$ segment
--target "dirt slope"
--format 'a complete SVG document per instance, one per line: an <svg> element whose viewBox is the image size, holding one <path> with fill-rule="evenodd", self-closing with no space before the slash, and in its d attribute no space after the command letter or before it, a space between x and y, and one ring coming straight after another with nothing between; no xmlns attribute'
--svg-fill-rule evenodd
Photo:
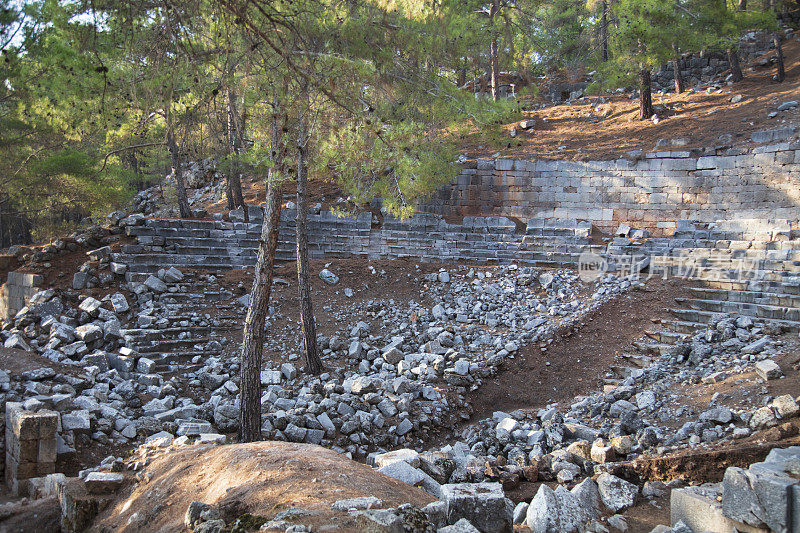
<svg viewBox="0 0 800 533"><path fill-rule="evenodd" d="M515 359L506 362L502 371L484 382L480 389L470 397L475 411L472 421L492 416L493 411L501 410L508 412L518 409L535 410L553 402L570 401L578 395L602 388L604 374L614 365L620 363L622 354L636 352L630 344L643 336L645 330L652 329L654 320L669 318L668 309L676 304L673 298L686 295L686 284L679 279L651 280L646 290L630 292L603 305L589 315L578 329L563 331L556 335L552 343L542 348L539 344L525 345Z"/></svg>
<svg viewBox="0 0 800 533"><path fill-rule="evenodd" d="M219 507L227 523L246 513L271 518L279 512L293 507L319 513L301 518L303 524L315 527L323 524L338 525L341 531L352 531L353 526L347 513L331 511L331 504L338 500L363 496L374 496L384 501L387 508L407 502L421 507L435 500L425 492L379 473L368 466L351 461L342 455L319 446L276 442L262 442L211 447L193 446L156 458L145 471L150 480L119 496L116 502L95 521L94 531L141 532L162 532L183 531L184 514L190 503L195 500Z"/></svg>
<svg viewBox="0 0 800 533"><path fill-rule="evenodd" d="M689 143L676 149L698 148L719 145L719 135L732 133L734 142L748 140L751 132L790 126L800 126L800 107L780 113L774 118L767 117L779 104L789 100L797 100L800 95L800 40L796 37L784 44L786 79L782 84L772 82L775 67L758 68L743 66L744 81L730 86L720 81L720 89L677 95L673 93L662 96L654 93L653 104L667 107L658 124L638 119L638 99L629 98L629 94L585 97L570 104L564 104L524 113L524 118L536 120L536 127L511 138L508 133L518 122L504 126L502 135L496 136L476 131L464 138L463 150L470 158L489 157L499 152L501 157L525 159L594 160L617 158L632 150L653 150L659 139L685 138ZM738 104L729 101L736 95L743 95ZM768 52L762 57L773 57L775 52Z"/></svg>

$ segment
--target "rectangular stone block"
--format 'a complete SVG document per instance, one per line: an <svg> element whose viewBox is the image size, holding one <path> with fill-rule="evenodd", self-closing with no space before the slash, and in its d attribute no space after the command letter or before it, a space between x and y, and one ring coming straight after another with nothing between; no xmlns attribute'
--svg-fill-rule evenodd
<svg viewBox="0 0 800 533"><path fill-rule="evenodd" d="M713 533L729 533L734 530L743 533L768 533L769 529L756 528L743 523L732 520L724 516L722 512L722 504L716 500L717 490L700 487L688 487L683 489L673 489L670 498L670 519L673 526L680 520L694 531L705 531Z"/></svg>
<svg viewBox="0 0 800 533"><path fill-rule="evenodd" d="M12 456L19 460L20 464L30 462L35 463L38 459L38 439L33 440L16 440L8 444L8 449Z"/></svg>
<svg viewBox="0 0 800 533"><path fill-rule="evenodd" d="M37 477L37 463L33 462L21 462L17 465L16 474L16 480L28 479L33 477Z"/></svg>
<svg viewBox="0 0 800 533"><path fill-rule="evenodd" d="M41 463L35 463L35 472L36 472L35 476L30 477L40 477L55 473L55 462L47 462Z"/></svg>
<svg viewBox="0 0 800 533"><path fill-rule="evenodd" d="M47 439L42 439L38 441L36 462L43 463L55 463L57 456L57 446L55 438L51 438Z"/></svg>
<svg viewBox="0 0 800 533"><path fill-rule="evenodd" d="M41 275L37 274L14 272L9 272L8 275L7 281L9 285L16 285L22 287L37 287L43 282L43 278Z"/></svg>
<svg viewBox="0 0 800 533"><path fill-rule="evenodd" d="M43 440L55 439L59 418L59 414L54 411L40 411L36 413L39 421L39 438Z"/></svg>
<svg viewBox="0 0 800 533"><path fill-rule="evenodd" d="M6 423L13 433L16 438L20 440L34 440L39 438L39 421L37 417L31 415L35 413L27 413L23 408L21 403L15 402L8 402L6 405Z"/></svg>

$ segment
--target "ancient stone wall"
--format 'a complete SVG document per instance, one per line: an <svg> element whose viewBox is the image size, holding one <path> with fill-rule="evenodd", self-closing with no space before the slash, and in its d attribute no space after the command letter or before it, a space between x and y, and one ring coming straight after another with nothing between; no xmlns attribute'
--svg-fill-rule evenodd
<svg viewBox="0 0 800 533"><path fill-rule="evenodd" d="M32 274L16 272L10 272L6 283L0 286L0 320L14 316L19 310L23 308L34 294L40 290L37 288L42 282L42 276L36 274Z"/></svg>
<svg viewBox="0 0 800 533"><path fill-rule="evenodd" d="M748 151L737 148L727 148L687 151L678 150L631 154L629 158L605 161L528 161L505 159L481 159L467 163L452 185L443 188L429 200L420 205L420 211L445 215L498 215L522 218L572 218L591 222L602 230L612 230L623 222L635 228L648 229L653 235L670 236L679 220L697 220L703 222L731 219L788 219L796 222L800 216L800 142L791 139L795 132L790 129L754 133L754 142L771 142Z"/></svg>
<svg viewBox="0 0 800 533"><path fill-rule="evenodd" d="M706 81L717 75L725 74L730 68L726 51L707 51L697 53L683 54L680 61L681 72L687 87L691 87L702 81ZM771 34L767 32L758 33L750 32L738 43L737 52L744 71L745 64L753 60L758 56L773 48ZM670 62L662 66L652 75L653 89L657 91L663 89L674 91L674 62Z"/></svg>

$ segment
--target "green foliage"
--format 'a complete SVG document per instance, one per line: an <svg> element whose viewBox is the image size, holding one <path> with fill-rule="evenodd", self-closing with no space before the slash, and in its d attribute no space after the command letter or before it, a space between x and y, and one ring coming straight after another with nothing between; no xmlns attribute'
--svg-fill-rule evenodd
<svg viewBox="0 0 800 533"><path fill-rule="evenodd" d="M673 45L677 45L681 50L690 51L702 49L727 48L736 42L745 30L773 29L776 25L774 11L738 11L721 0L676 0L670 3L657 0L616 0L612 4L612 13L617 22L616 26L609 31L609 45L611 60L598 66L604 86L613 88L632 84L637 72L643 69L652 69L673 58Z"/></svg>
<svg viewBox="0 0 800 533"><path fill-rule="evenodd" d="M774 30L777 26L775 12L770 10L746 11L738 11L735 5L729 5L724 1L698 0L686 0L685 8L690 15L687 21L687 33L694 35L683 47L727 48L736 43L743 33L750 30Z"/></svg>
<svg viewBox="0 0 800 533"><path fill-rule="evenodd" d="M458 89L458 85L488 72L489 42L497 38L500 69L544 74L560 68L580 73L586 63L598 58L599 2L508 0L370 0L364 3L335 0L174 0L164 3L110 0L35 0L0 4L0 202L8 199L34 218L46 211L65 210L82 214L99 213L126 200L136 187L169 173L170 160L164 141L172 134L184 161L216 157L221 172L266 175L275 167L276 153L270 138L275 113L287 115L279 144L287 148L286 163L292 167L300 119L311 125L310 155L319 176L338 181L359 204L380 195L391 212L405 217L417 201L454 177L458 138L478 130L489 139L500 136L500 126L521 118L518 101L477 98ZM729 47L744 30L776 27L773 12L739 11L719 0L613 0L609 17L610 60L598 67L604 86L629 85L639 70L658 66L671 58L673 42L685 49ZM231 140L237 127L246 133L238 149Z"/></svg>
<svg viewBox="0 0 800 533"><path fill-rule="evenodd" d="M320 142L318 155L315 161L315 170L321 174L328 174L349 193L352 204L360 205L374 198L384 198L384 208L397 217L405 217L413 213L416 202L453 179L458 171L455 163L456 151L453 145L437 139L423 125L407 122L389 126L382 126L364 121L353 122L332 132Z"/></svg>
<svg viewBox="0 0 800 533"><path fill-rule="evenodd" d="M592 53L591 36L594 31L592 14L583 3L572 0L555 0L551 2L540 2L532 14L529 32L533 50L537 52L541 72L571 66L580 65L589 60Z"/></svg>
<svg viewBox="0 0 800 533"><path fill-rule="evenodd" d="M610 87L619 87L632 84L638 72L645 69L651 69L667 61L672 55L672 46L681 36L683 16L674 3L660 0L618 0L612 4L612 12L619 25L610 33L609 40L610 61L600 65L600 70L604 84Z"/></svg>

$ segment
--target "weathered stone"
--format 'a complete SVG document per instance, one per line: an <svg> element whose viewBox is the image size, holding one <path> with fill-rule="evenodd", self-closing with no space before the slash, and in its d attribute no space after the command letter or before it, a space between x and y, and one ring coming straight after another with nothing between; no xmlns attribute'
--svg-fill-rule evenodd
<svg viewBox="0 0 800 533"><path fill-rule="evenodd" d="M755 365L755 371L759 377L766 381L779 378L783 375L779 365L772 360L767 359L757 362Z"/></svg>
<svg viewBox="0 0 800 533"><path fill-rule="evenodd" d="M420 468L420 454L414 450L408 449L400 449L394 451L375 455L374 459L376 468L380 468L399 461L403 461L415 468Z"/></svg>
<svg viewBox="0 0 800 533"><path fill-rule="evenodd" d="M800 407L793 397L787 394L778 397L773 400L772 406L776 413L782 418L792 418L798 416L800 413Z"/></svg>
<svg viewBox="0 0 800 533"><path fill-rule="evenodd" d="M321 279L326 283L330 285L336 285L339 281L339 277L332 272L326 268L321 271L319 275L320 279Z"/></svg>
<svg viewBox="0 0 800 533"><path fill-rule="evenodd" d="M99 513L114 499L114 495L95 495L88 493L83 482L76 478L65 480L58 488L58 495L61 512L61 529L66 533L76 533L87 530Z"/></svg>
<svg viewBox="0 0 800 533"><path fill-rule="evenodd" d="M634 505L638 490L637 486L608 473L602 473L597 480L598 487L601 498L604 504L614 512L618 512Z"/></svg>
<svg viewBox="0 0 800 533"><path fill-rule="evenodd" d="M124 481L124 477L121 473L103 472L90 472L85 479L86 488L89 493L96 494L104 494L115 493L121 486Z"/></svg>
<svg viewBox="0 0 800 533"><path fill-rule="evenodd" d="M769 428L777 425L778 421L773 411L770 407L766 406L756 410L752 415L749 421L749 425L751 429L758 430Z"/></svg>
<svg viewBox="0 0 800 533"><path fill-rule="evenodd" d="M361 510L366 509L372 509L380 507L383 505L383 501L373 496L365 496L363 497L351 498L334 502L331 506L331 510L342 511L347 511L351 509Z"/></svg>
<svg viewBox="0 0 800 533"><path fill-rule="evenodd" d="M168 291L168 286L161 280L155 276L151 275L145 280L144 284L147 288L157 293L162 293Z"/></svg>
<svg viewBox="0 0 800 533"><path fill-rule="evenodd" d="M447 522L452 525L462 518L467 520L482 532L487 533L508 533L512 530L513 518L513 507L509 506L505 497L500 483L483 483L473 484L466 483L462 484L455 484L441 485L441 500L445 502Z"/></svg>
<svg viewBox="0 0 800 533"><path fill-rule="evenodd" d="M437 533L481 533L481 531L472 524L468 519L462 518L454 524L437 529Z"/></svg>

